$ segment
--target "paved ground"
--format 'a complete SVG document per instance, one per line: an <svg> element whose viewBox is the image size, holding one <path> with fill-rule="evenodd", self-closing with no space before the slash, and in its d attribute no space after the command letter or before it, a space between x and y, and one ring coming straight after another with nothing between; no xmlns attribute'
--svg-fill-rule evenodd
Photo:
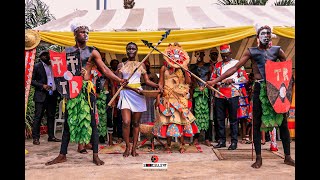
<svg viewBox="0 0 320 180"><path fill-rule="evenodd" d="M67 162L48 166L44 166L45 162L53 159L58 155L61 143L47 142L47 135L42 135L40 141L42 143L38 146L32 144L32 139L25 140L25 147L29 152L25 157L25 176L27 180L51 180L89 179L94 180L99 179L146 179L150 178L155 179L233 179L275 180L291 180L295 179L295 167L285 165L282 158L283 152L281 141L278 141L279 149L278 153L274 154L268 150L270 146L268 142L263 147L262 156L266 158L263 161L263 166L259 169L250 168L253 162L251 159L251 144L244 144L238 143L238 149L231 153L227 148L215 149L204 145L200 145L203 151L202 153L188 153L182 154L178 153L166 154L156 154L159 158L159 163L168 163L168 167L167 171L147 171L142 169L143 163L151 163L151 158L152 154L141 154L137 157L130 156L125 158L120 154L99 154L100 158L106 163L102 166L97 166L92 163L92 150L87 154L81 154L77 152L77 144L70 143L67 156ZM291 153L294 160L295 158L295 142L291 141ZM220 161L221 156L226 158ZM61 138L61 133L56 136Z"/></svg>

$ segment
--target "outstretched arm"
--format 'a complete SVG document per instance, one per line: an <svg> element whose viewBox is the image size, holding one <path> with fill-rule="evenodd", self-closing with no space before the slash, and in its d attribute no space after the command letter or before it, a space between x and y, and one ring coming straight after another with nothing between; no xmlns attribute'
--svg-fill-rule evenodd
<svg viewBox="0 0 320 180"><path fill-rule="evenodd" d="M211 85L215 85L216 83L220 82L228 77L229 77L233 74L250 59L251 55L248 49L247 49L244 54L236 65L229 69L224 73L220 76L213 80L209 81L207 81L207 84Z"/></svg>
<svg viewBox="0 0 320 180"><path fill-rule="evenodd" d="M99 70L101 72L107 77L112 79L120 83L123 83L124 81L124 80L115 75L105 64L102 60L100 53L96 50L95 49L92 51L92 55Z"/></svg>

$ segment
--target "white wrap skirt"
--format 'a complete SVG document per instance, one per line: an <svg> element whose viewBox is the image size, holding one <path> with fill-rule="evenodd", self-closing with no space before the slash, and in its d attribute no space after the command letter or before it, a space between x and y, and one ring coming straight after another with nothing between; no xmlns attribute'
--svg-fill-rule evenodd
<svg viewBox="0 0 320 180"><path fill-rule="evenodd" d="M124 89L120 91L120 97L118 103L117 108L122 109L129 109L133 112L143 112L147 110L145 96L141 95L140 95L132 90L126 89ZM142 90L141 86L139 89Z"/></svg>

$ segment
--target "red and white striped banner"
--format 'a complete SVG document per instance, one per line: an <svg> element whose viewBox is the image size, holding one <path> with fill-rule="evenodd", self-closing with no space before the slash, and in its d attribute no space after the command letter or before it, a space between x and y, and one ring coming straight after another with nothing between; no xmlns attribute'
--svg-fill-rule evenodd
<svg viewBox="0 0 320 180"><path fill-rule="evenodd" d="M35 48L31 50L25 50L25 112L27 111L28 97L29 95L31 82L32 78L32 74L34 66L34 61L36 53L36 48Z"/></svg>

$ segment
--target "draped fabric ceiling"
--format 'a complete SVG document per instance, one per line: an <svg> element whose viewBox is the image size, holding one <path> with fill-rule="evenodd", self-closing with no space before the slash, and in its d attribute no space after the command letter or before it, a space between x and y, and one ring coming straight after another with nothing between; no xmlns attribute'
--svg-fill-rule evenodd
<svg viewBox="0 0 320 180"><path fill-rule="evenodd" d="M143 39L156 44L167 29L171 29L170 35L157 47L162 51L171 42L179 42L186 51L190 53L199 50L208 50L226 43L229 43L236 48L233 52L234 57L241 56L244 47L251 46L256 44L254 23L265 23L273 27L273 33L279 36L272 42L275 45L283 40L285 45L290 48L290 52L294 48L295 28L295 6L222 6L212 5L210 6L198 6L150 8L98 10L91 11L83 10L78 10L61 18L49 22L36 28L40 33L42 41L63 46L71 46L75 43L73 34L70 29L70 23L76 19L90 26L90 31L88 45L97 47L102 52L106 52L108 61L112 58L120 58L116 55L125 55L125 45L131 41L137 43L140 55L148 54L151 51L140 41ZM155 51L151 54L158 55L159 53ZM154 56L150 58L158 58Z"/></svg>

